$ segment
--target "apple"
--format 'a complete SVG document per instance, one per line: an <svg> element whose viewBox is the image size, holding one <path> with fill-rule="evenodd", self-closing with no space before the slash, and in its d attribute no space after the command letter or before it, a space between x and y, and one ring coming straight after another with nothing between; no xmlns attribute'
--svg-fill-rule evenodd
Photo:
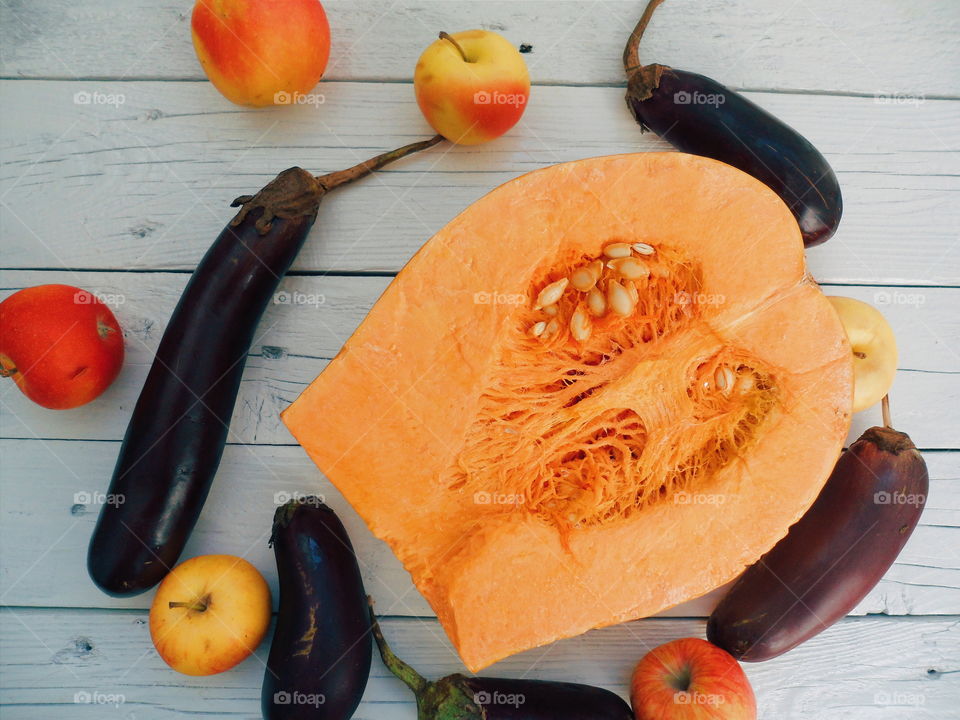
<svg viewBox="0 0 960 720"><path fill-rule="evenodd" d="M828 298L838 314L851 346L854 357L854 389L853 412L859 412L879 402L889 391L893 383L898 362L898 354L895 336L890 326L881 312L869 304L852 298L835 296Z"/></svg>
<svg viewBox="0 0 960 720"><path fill-rule="evenodd" d="M631 681L631 701L636 720L756 720L757 712L754 693L739 663L727 652L700 638L684 638L664 644L647 653L636 666Z"/></svg>
<svg viewBox="0 0 960 720"><path fill-rule="evenodd" d="M122 333L112 310L92 293L72 286L52 284L21 289L0 303L0 376L11 377L24 394L39 405L52 409L69 409L85 404L99 396L116 379L123 362L124 353Z"/></svg>
<svg viewBox="0 0 960 720"><path fill-rule="evenodd" d="M192 558L178 565L167 575L159 586L149 613L149 622L152 641L162 659L177 672L195 676L216 674L228 670L252 654L265 636L271 618L271 595L268 585L255 567L242 558L229 555L206 555Z"/></svg>
<svg viewBox="0 0 960 720"><path fill-rule="evenodd" d="M324 9L318 0L197 0L193 10L191 25L194 49L207 77L226 98L239 105L260 106L297 103L317 84L326 69L330 48L330 29Z"/></svg>
<svg viewBox="0 0 960 720"><path fill-rule="evenodd" d="M434 130L452 142L463 145L475 145L497 138L514 126L523 114L529 97L530 82L526 64L517 49L500 34L482 30L471 30L452 34L441 33L439 39L426 48L417 63L414 75L414 89L420 109Z"/></svg>

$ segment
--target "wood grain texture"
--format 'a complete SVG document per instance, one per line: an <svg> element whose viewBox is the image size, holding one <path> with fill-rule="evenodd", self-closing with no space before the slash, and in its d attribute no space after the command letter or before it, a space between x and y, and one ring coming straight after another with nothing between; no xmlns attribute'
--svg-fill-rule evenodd
<svg viewBox="0 0 960 720"><path fill-rule="evenodd" d="M230 441L238 443L293 444L293 438L279 420L279 414L319 374L364 317L391 279L384 277L303 276L284 279L277 300L287 300L269 307L260 325L248 362L231 426ZM117 381L94 403L71 411L50 411L37 406L16 391L10 382L0 385L0 437L111 440L121 439L166 324L189 276L183 273L137 273L0 271L0 299L20 288L63 281L97 293L110 302L125 333L126 364ZM850 295L881 307L894 328L900 347L900 370L892 394L895 418L921 448L960 449L960 437L956 432L960 402L960 289L832 285L824 289L828 295ZM856 415L850 436L855 439L867 427L880 421L878 408ZM464 302L473 302L466 290Z"/></svg>
<svg viewBox="0 0 960 720"><path fill-rule="evenodd" d="M752 0L672 0L658 10L643 46L643 58L707 74L737 88L867 93L896 92L960 95L960 54L948 51L960 33L960 10L954 0L924 0L916 4L887 0L864 2ZM408 81L421 51L443 30L487 29L499 32L513 43L533 46L525 57L535 83L622 84L622 48L647 0L593 2L526 0L325 0L332 31L331 61L325 76L330 79ZM6 0L0 7L5 36L0 74L11 77L203 79L190 39L190 2L183 0L126 0L120 13L112 0L92 0L79 4L65 0Z"/></svg>
<svg viewBox="0 0 960 720"><path fill-rule="evenodd" d="M63 82L7 81L0 83L5 111L0 179L0 220L5 236L4 267L29 268L192 269L232 214L228 204L234 197L256 190L282 169L297 164L319 172L346 167L379 152L431 134L414 101L409 84L329 83L323 86L324 104L250 111L223 104L210 84L174 82ZM960 286L960 101L926 101L918 105L877 103L873 98L753 93L752 98L802 132L822 150L839 175L844 195L844 217L835 239L809 252L812 271L823 282ZM316 271L397 271L426 240L475 199L517 175L558 162L605 154L669 149L651 133L642 134L626 110L620 88L537 87L521 124L491 145L469 148L437 147L328 197L294 269Z"/></svg>
<svg viewBox="0 0 960 720"><path fill-rule="evenodd" d="M6 605L133 608L148 608L153 592L133 598L113 599L101 594L87 578L85 562L87 547L119 448L117 442L2 440L0 446L5 461L0 466L0 490L4 499L0 511L0 599ZM410 578L385 544L375 539L351 507L298 447L228 445L215 484L182 558L217 552L244 556L262 571L275 592L276 582L273 554L266 546L276 505L298 495L321 494L341 517L355 545L367 590L377 598L382 612L394 615L433 616L432 611L411 583ZM888 575L857 608L854 614L881 613L896 615L956 614L960 599L960 452L927 452L926 457L932 480L928 504L919 526ZM668 613L675 616L706 616L718 598L714 596L674 608Z"/></svg>
<svg viewBox="0 0 960 720"><path fill-rule="evenodd" d="M269 641L237 668L225 674L204 678L174 676L152 648L145 612L65 611L10 608L0 611L0 643L18 662L9 665L0 695L5 720L79 720L112 717L140 720L158 720L196 714L235 718L259 718L260 685ZM771 720L944 720L956 717L956 698L960 690L960 644L956 643L957 618L900 620L863 618L847 619L801 647L771 662L744 666L758 697L759 717ZM487 675L582 682L605 687L627 698L631 668L648 649L678 637L703 635L703 621L656 619L604 629L515 656L492 667ZM384 633L396 651L424 675L433 678L463 669L435 620L388 619L383 622ZM368 687L354 720L412 720L416 715L410 692L375 658ZM86 694L104 703L112 699L117 705L84 703Z"/></svg>

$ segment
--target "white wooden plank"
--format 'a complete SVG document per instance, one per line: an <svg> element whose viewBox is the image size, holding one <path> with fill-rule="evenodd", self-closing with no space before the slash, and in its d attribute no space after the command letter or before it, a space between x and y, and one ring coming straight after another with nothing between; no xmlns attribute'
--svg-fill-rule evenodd
<svg viewBox="0 0 960 720"><path fill-rule="evenodd" d="M332 83L323 88L327 101L318 108L302 106L253 111L219 105L214 89L202 83L162 82L133 83L4 81L1 85L5 108L0 218L4 233L4 266L26 268L192 269L233 212L226 206L234 197L257 189L283 168L297 163L319 172L344 167L383 150L430 134L407 84ZM844 191L845 216L836 238L810 252L812 271L824 282L942 285L960 285L960 101L927 101L921 105L877 104L872 98L761 93L752 97L806 134L823 151L838 172ZM667 149L666 144L649 133L642 135L623 105L621 88L537 87L521 125L495 143L473 148L438 147L326 198L312 236L294 267L299 270L396 271L426 239L482 194L521 173L553 163L602 154ZM73 103L77 91L125 98L123 105Z"/></svg>
<svg viewBox="0 0 960 720"><path fill-rule="evenodd" d="M926 0L917 4L886 0L780 2L775 0L672 0L659 9L643 45L645 60L667 63L713 76L737 88L818 90L831 92L960 94L960 55L955 41L960 33L960 13L954 0ZM442 28L451 31L478 27L499 31L515 44L530 44L533 50L526 57L534 83L622 83L622 47L647 0L627 0L592 3L533 0L404 0L388 3L371 0L326 0L333 42L328 79L409 81L418 56ZM0 74L15 77L115 77L199 79L203 76L191 46L189 22L191 3L180 0L128 0L119 14L111 0L89 0L81 5L65 0L37 0L0 4L0 19L6 31Z"/></svg>
<svg viewBox="0 0 960 720"><path fill-rule="evenodd" d="M153 593L127 599L112 599L101 594L86 577L86 547L99 510L96 494L106 492L119 445L113 442L2 440L0 446L4 460L0 467L0 493L5 500L0 507L0 605L148 608ZM376 596L385 614L426 616L433 614L387 546L375 539L352 509L298 447L234 446L228 447L208 501L183 557L212 553L241 554L261 570L276 591L274 559L266 544L276 503L296 494L320 493L343 519L362 565L367 591ZM894 615L960 614L960 453L928 452L926 456L932 481L928 506L915 533L885 580L859 605L854 614L883 613ZM701 616L709 614L717 596L673 608L668 614L675 616Z"/></svg>
<svg viewBox="0 0 960 720"><path fill-rule="evenodd" d="M0 611L0 636L8 658L0 698L6 720L121 717L139 720L164 720L196 713L218 717L259 718L259 697L269 640L253 656L224 674L201 678L178 675L164 664L150 644L146 612L56 611L17 608ZM768 720L910 720L955 719L960 680L955 670L960 659L957 619L899 620L866 618L845 620L794 651L767 663L743 665L758 699L759 717ZM489 668L483 675L582 682L611 689L627 699L631 668L648 649L680 637L703 635L703 621L660 619L607 628L518 655ZM396 652L431 679L463 669L435 620L385 619L382 628ZM416 717L411 693L375 657L368 686L354 720L402 720ZM95 694L101 703L113 696L119 707L73 702Z"/></svg>
<svg viewBox="0 0 960 720"><path fill-rule="evenodd" d="M320 373L362 319L391 279L383 277L300 276L286 278L280 290L305 304L279 304L270 307L263 318L246 369L231 427L231 442L289 444L294 442L278 415ZM123 273L52 271L0 271L0 299L22 287L60 282L81 286L112 302L127 339L125 367L112 387L92 404L70 411L50 411L36 405L16 391L11 382L0 384L0 437L121 440L164 328L188 277L185 273ZM824 289L828 295L850 295L875 304L887 314L899 340L901 369L892 393L897 425L908 431L921 448L959 449L955 408L960 404L960 289L830 286ZM880 422L879 410L875 408L855 416L850 438L857 438L865 428Z"/></svg>

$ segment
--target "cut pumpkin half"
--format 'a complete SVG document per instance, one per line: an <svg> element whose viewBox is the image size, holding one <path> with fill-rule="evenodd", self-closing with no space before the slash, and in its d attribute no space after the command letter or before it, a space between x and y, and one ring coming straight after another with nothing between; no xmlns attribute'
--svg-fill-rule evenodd
<svg viewBox="0 0 960 720"><path fill-rule="evenodd" d="M398 275L335 359L282 416L292 433L378 536L388 542L436 613L467 667L475 671L511 654L594 628L653 614L727 583L777 542L812 503L839 455L850 422L853 382L851 352L836 313L806 272L800 229L784 203L763 184L724 163L680 153L646 153L588 159L549 167L509 181L472 205L433 237Z"/></svg>

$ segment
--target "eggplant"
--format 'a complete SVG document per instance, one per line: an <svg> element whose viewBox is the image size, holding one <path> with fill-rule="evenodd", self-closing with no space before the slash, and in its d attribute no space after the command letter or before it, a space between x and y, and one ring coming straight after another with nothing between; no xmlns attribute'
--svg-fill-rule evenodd
<svg viewBox="0 0 960 720"><path fill-rule="evenodd" d="M264 720L349 720L359 704L368 680L372 655L369 611L356 556L346 530L333 510L316 497L305 497L289 502L276 510L270 542L275 552L279 581L279 611L262 686L261 703Z"/></svg>
<svg viewBox="0 0 960 720"><path fill-rule="evenodd" d="M348 169L320 177L296 167L285 170L253 196L242 196L232 203L241 209L212 245L192 275L169 322L127 428L108 492L124 502L103 505L89 546L88 571L96 586L111 596L131 596L145 591L158 583L175 564L199 516L221 458L246 359L259 319L313 226L320 201L327 192L366 175L388 163L441 141L440 136L386 153Z"/></svg>
<svg viewBox="0 0 960 720"><path fill-rule="evenodd" d="M623 61L628 80L626 98L629 109L643 130L651 130L681 151L712 158L738 168L760 180L778 194L796 217L806 248L824 243L835 233L842 215L842 199L838 180L832 168L815 146L795 130L739 93L706 76L657 64L641 65L639 61L639 43L654 10L664 0L651 0L626 45Z"/></svg>
<svg viewBox="0 0 960 720"><path fill-rule="evenodd" d="M928 472L923 459L908 435L886 426L869 428L841 457L813 505L775 547L745 571L719 603L707 621L707 639L742 661L761 661L777 657L804 642L847 615L881 579L908 540L923 511L928 490Z"/></svg>
<svg viewBox="0 0 960 720"><path fill-rule="evenodd" d="M371 604L370 614L373 633L382 659L387 668L413 691L417 700L418 720L633 720L633 713L625 701L611 691L587 685L563 682L466 676L461 674L453 674L433 682L428 681L392 652L382 633Z"/></svg>

